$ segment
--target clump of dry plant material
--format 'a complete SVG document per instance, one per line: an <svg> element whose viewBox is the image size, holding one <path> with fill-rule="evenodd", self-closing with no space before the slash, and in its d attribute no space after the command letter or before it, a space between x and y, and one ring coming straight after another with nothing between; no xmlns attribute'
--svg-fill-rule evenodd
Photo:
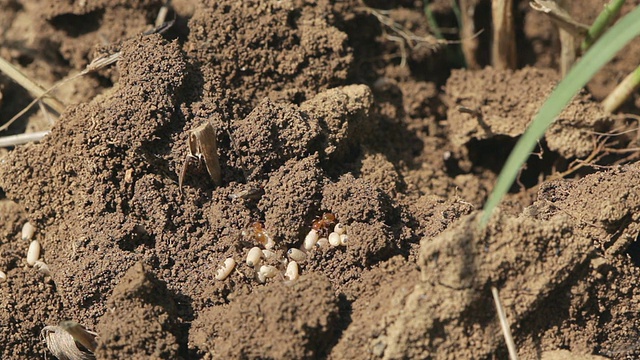
<svg viewBox="0 0 640 360"><path fill-rule="evenodd" d="M446 40L439 39L431 35L419 36L405 28L405 27L393 20L389 15L388 11L364 7L363 10L372 15L379 21L382 26L383 34L384 38L390 41L397 43L400 49L401 62L400 66L405 67L409 52L407 48L412 51L421 48L426 48L433 51L437 50L439 47L448 43Z"/></svg>
<svg viewBox="0 0 640 360"><path fill-rule="evenodd" d="M113 54L102 56L94 60L81 72L68 78L61 80L47 90L38 91L35 99L22 110L0 127L0 131L6 130L9 126L33 107L33 106L41 101L47 103L46 99L48 99L49 94L56 89L66 83L72 81L89 73L97 71L118 61L122 54L118 52ZM57 106L53 107L58 113L62 113L65 108L61 103Z"/></svg>
<svg viewBox="0 0 640 360"><path fill-rule="evenodd" d="M221 171L217 149L216 131L211 122L208 121L190 132L188 140L189 152L186 157L179 178L179 187L182 188L183 183L189 168L196 163L204 160L207 171L215 185L218 186L222 183L221 176Z"/></svg>
<svg viewBox="0 0 640 360"><path fill-rule="evenodd" d="M561 46L561 58L560 65L563 78L573 65L576 60L577 40L585 37L589 29L587 25L582 24L572 18L570 14L563 8L565 1L534 0L530 2L531 8L542 13L546 14L559 29Z"/></svg>
<svg viewBox="0 0 640 360"><path fill-rule="evenodd" d="M93 72L97 71L117 62L122 56L120 51L114 53L101 56L93 60L83 71L58 82L46 90L23 74L6 60L0 58L0 71L4 73L26 89L28 91L35 96L34 100L30 103L22 110L0 127L0 131L6 130L9 126L28 111L37 103L43 103L61 115L66 106L50 94L61 86L69 82ZM4 139L3 146L9 146L21 144L26 142L39 140L46 135L46 131L35 136ZM142 35L148 35L156 33L162 33L174 25L175 19L162 24L147 32ZM164 17L158 19L164 20ZM12 141L17 143L11 144Z"/></svg>
<svg viewBox="0 0 640 360"><path fill-rule="evenodd" d="M72 321L63 321L57 326L47 326L42 329L41 335L51 353L60 360L95 360L94 352L97 346L96 337L97 339L97 333L87 330L81 325Z"/></svg>

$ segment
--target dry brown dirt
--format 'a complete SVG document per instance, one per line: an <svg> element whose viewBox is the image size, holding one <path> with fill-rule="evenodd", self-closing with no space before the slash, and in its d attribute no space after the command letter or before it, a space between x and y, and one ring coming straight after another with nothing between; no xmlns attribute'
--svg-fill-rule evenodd
<svg viewBox="0 0 640 360"><path fill-rule="evenodd" d="M638 117L604 114L598 103L637 63L640 41L634 41L581 92L548 131L486 230L476 227L481 208L509 152L559 78L557 32L549 20L529 9L527 0L516 3L520 69L509 71L452 69L441 47L414 46L401 67L400 46L365 6L388 10L393 20L422 37L429 32L421 1L288 1L172 0L173 27L163 34L141 35L150 29L164 1L71 1L1 0L0 54L46 87L83 69L95 56L122 51L118 63L63 86L54 94L69 106L51 127L50 117L36 108L2 135L52 128L43 141L0 152L0 268L8 277L0 286L0 359L52 358L39 334L43 327L71 319L98 333L97 359L503 359L508 357L490 290L499 289L521 359L630 359L640 357L640 290L635 286L640 275L640 164L633 149L638 147ZM300 247L313 222L329 211L347 228L347 246L315 246L300 263L300 279L291 282L283 277L287 249ZM223 184L215 187L202 164L189 167L181 189L178 181L188 152L188 132L208 121L215 127ZM259 245L253 235L256 221L274 241L276 276L261 283L245 260L249 248ZM0 120L5 121L31 101L28 92L1 76ZM24 261L28 245L19 232L26 220L34 224L51 276L44 276ZM605 1L580 2L571 11L579 21L591 22ZM455 20L447 1L438 1L433 11L445 25ZM225 280L216 280L217 268L229 257L238 264ZM623 106L622 113L640 114L638 93ZM479 36L480 65L489 53L487 31ZM478 24L488 24L487 1L479 1ZM631 1L624 13L640 3Z"/></svg>

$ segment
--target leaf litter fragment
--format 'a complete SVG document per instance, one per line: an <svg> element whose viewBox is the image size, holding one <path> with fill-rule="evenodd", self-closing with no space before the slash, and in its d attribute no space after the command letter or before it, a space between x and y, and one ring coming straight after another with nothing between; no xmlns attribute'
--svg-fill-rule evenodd
<svg viewBox="0 0 640 360"><path fill-rule="evenodd" d="M216 131L210 120L189 132L188 144L189 146L189 153L186 157L179 177L179 187L182 188L183 183L189 168L194 161L199 161L204 160L207 171L216 186L221 185L221 171L217 148Z"/></svg>
<svg viewBox="0 0 640 360"><path fill-rule="evenodd" d="M98 333L87 330L81 325L72 321L61 321L58 326L47 326L42 329L41 336L44 340L50 352L60 360L94 360L95 356L93 353L97 346L96 338Z"/></svg>

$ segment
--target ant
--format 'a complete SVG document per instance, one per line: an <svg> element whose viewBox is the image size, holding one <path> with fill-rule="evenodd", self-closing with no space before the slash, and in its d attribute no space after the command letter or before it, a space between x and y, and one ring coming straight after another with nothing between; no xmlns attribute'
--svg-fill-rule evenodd
<svg viewBox="0 0 640 360"><path fill-rule="evenodd" d="M329 212L325 212L321 217L314 220L312 224L312 229L317 231L318 233L322 233L327 234L330 230L331 225L336 224L336 219L335 215Z"/></svg>
<svg viewBox="0 0 640 360"><path fill-rule="evenodd" d="M271 237L266 233L264 226L261 222L255 222L250 226L253 230L253 237L258 243L262 245L267 249L271 249L274 247L275 243Z"/></svg>

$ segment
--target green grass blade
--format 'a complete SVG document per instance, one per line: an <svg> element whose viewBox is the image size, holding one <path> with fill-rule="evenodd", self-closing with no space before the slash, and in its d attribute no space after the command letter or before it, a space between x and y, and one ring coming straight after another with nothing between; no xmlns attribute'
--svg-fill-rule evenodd
<svg viewBox="0 0 640 360"><path fill-rule="evenodd" d="M499 176L496 184L485 205L480 224L483 228L488 222L492 213L515 180L521 167L525 163L535 146L546 130L569 102L587 83L596 73L599 69L612 59L615 54L640 33L640 6L638 6L619 21L604 34L590 49L558 85L544 103L528 128L519 140L508 158Z"/></svg>
<svg viewBox="0 0 640 360"><path fill-rule="evenodd" d="M427 19L427 21L428 25L434 36L438 39L444 39L444 37L437 22L434 15L431 11L429 2L425 2L424 5L424 12Z"/></svg>
<svg viewBox="0 0 640 360"><path fill-rule="evenodd" d="M451 44L447 44L445 49L448 60L450 61L453 67L467 67L466 61L462 52L460 44L453 45ZM425 1L424 6L424 12L427 19L427 23L434 36L438 39L447 41L446 40L434 15L431 11L429 2ZM458 28L461 27L459 19L459 10L455 1L452 1L452 5L454 13L458 10L456 15L458 20Z"/></svg>

